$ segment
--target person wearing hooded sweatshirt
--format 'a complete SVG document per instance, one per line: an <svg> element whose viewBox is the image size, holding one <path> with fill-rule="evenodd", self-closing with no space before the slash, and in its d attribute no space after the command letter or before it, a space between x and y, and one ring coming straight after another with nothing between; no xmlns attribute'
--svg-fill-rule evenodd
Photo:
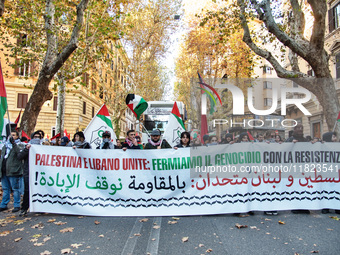
<svg viewBox="0 0 340 255"><path fill-rule="evenodd" d="M322 137L322 141L325 142L337 142L337 140L336 133L334 132L326 132L328 133L324 133ZM321 210L322 214L325 214L330 213L330 209L323 209ZM340 210L335 210L335 213L340 214Z"/></svg>
<svg viewBox="0 0 340 255"><path fill-rule="evenodd" d="M75 133L73 140L73 146L72 146L74 149L78 148L79 149L91 149L91 145L85 140L85 137L83 132L79 131L80 132Z"/></svg>
<svg viewBox="0 0 340 255"><path fill-rule="evenodd" d="M29 151L31 147L32 143L34 145L41 145L42 143L42 137L41 132L37 131L33 133L32 133L30 142L25 146L25 148L18 153L18 157L20 160L24 160L23 174L24 180L24 191L23 200L21 204L21 210L19 215L21 216L25 216L26 215L29 208Z"/></svg>
<svg viewBox="0 0 340 255"><path fill-rule="evenodd" d="M20 140L18 131L12 131L8 139L4 145L2 149L0 164L1 169L0 174L3 192L2 200L0 206L0 211L8 210L7 205L10 201L10 196L12 190L13 192L14 206L13 213L19 211L20 209L21 192L20 189L20 179L23 174L23 161L18 158L18 153L23 149L23 145Z"/></svg>
<svg viewBox="0 0 340 255"><path fill-rule="evenodd" d="M98 149L116 149L115 145L111 142L111 133L109 131L105 131L104 133L103 131L102 137L103 141L102 142L97 148Z"/></svg>

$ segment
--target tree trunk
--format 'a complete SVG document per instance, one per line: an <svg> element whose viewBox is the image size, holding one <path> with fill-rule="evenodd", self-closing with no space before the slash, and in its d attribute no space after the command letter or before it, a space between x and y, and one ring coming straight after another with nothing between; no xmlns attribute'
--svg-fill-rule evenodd
<svg viewBox="0 0 340 255"><path fill-rule="evenodd" d="M2 17L5 9L4 4L5 4L5 0L0 0L0 17Z"/></svg>
<svg viewBox="0 0 340 255"><path fill-rule="evenodd" d="M72 34L67 45L59 52L57 52L56 45L56 34L55 32L56 28L54 23L55 7L52 0L46 0L45 28L47 44L47 49L44 61L41 69L39 73L38 80L31 96L26 106L20 125L20 131L23 130L29 134L33 132L37 121L38 116L45 101L52 99L53 95L49 89L49 85L55 74L58 72L65 62L77 48L78 39L80 34L80 30L83 24L84 15L84 11L87 7L89 0L83 0L76 6L77 12L75 25L73 27Z"/></svg>
<svg viewBox="0 0 340 255"><path fill-rule="evenodd" d="M62 137L63 136L64 128L65 108L65 90L66 84L65 79L62 72L58 75L58 97L57 114L56 133L56 134L60 133Z"/></svg>
<svg viewBox="0 0 340 255"><path fill-rule="evenodd" d="M323 108L323 113L325 117L327 124L328 129L329 131L333 131L336 122L340 107L338 98L335 86L334 80L331 76L330 78L316 79L317 84L319 93L315 94L318 100L322 106ZM340 125L336 125L335 130L339 137L340 131Z"/></svg>
<svg viewBox="0 0 340 255"><path fill-rule="evenodd" d="M44 74L44 72L41 72L32 94L27 104L23 115L21 120L20 129L25 131L27 134L31 134L33 132L36 125L38 116L45 101L50 100L52 99L53 95L49 89L49 85L51 80L51 76L47 78Z"/></svg>

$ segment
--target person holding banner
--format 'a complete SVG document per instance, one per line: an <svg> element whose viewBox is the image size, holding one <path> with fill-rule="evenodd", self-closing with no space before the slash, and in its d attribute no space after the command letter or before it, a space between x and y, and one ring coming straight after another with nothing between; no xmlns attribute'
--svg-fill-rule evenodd
<svg viewBox="0 0 340 255"><path fill-rule="evenodd" d="M326 132L328 133L324 133L322 137L322 141L325 142L337 142L337 140L336 133L334 132ZM323 209L321 210L322 214L325 214L330 213L330 209ZM340 214L340 210L335 210L335 213Z"/></svg>
<svg viewBox="0 0 340 255"><path fill-rule="evenodd" d="M284 142L294 142L292 143L301 142L307 142L306 138L304 138L303 129L303 125L299 123L295 126L291 137L287 138L288 139ZM308 210L301 209L299 210L292 210L292 213L297 214L310 214L310 211Z"/></svg>
<svg viewBox="0 0 340 255"><path fill-rule="evenodd" d="M79 131L80 132L75 133L73 140L74 144L73 142L73 149L79 148L82 149L90 149L92 148L90 144L85 140L85 137L83 132Z"/></svg>
<svg viewBox="0 0 340 255"><path fill-rule="evenodd" d="M104 133L103 131L102 137L103 141L102 142L97 148L98 149L115 149L115 145L111 142L111 133L109 131L105 131Z"/></svg>
<svg viewBox="0 0 340 255"><path fill-rule="evenodd" d="M24 148L19 138L19 133L16 131L12 131L11 135L4 145L2 149L0 164L1 169L0 174L3 192L2 200L0 206L0 211L8 210L7 205L10 201L10 196L12 190L13 192L14 206L13 213L19 211L20 209L21 192L20 191L20 178L23 174L23 170L22 161L18 157L18 153Z"/></svg>
<svg viewBox="0 0 340 255"><path fill-rule="evenodd" d="M183 148L190 147L190 133L186 131L181 133L181 137L180 144L176 145L174 148L174 149Z"/></svg>
<svg viewBox="0 0 340 255"><path fill-rule="evenodd" d="M122 148L125 152L128 149L140 149L140 146L139 148L138 143L135 137L136 133L135 135L135 130L129 130L127 133L127 137L125 141L122 145Z"/></svg>
<svg viewBox="0 0 340 255"><path fill-rule="evenodd" d="M31 147L32 144L39 145L41 145L42 134L40 132L36 131L31 135L31 139L29 143L25 147L25 148L18 153L18 159L23 160L24 162L23 168L24 186L24 191L23 200L21 204L21 210L19 215L21 216L25 216L26 215L29 208L29 151Z"/></svg>
<svg viewBox="0 0 340 255"><path fill-rule="evenodd" d="M160 139L161 137L161 131L158 129L156 129L151 132L151 139L149 139L147 144L145 145L145 149L157 149L172 148L165 139Z"/></svg>

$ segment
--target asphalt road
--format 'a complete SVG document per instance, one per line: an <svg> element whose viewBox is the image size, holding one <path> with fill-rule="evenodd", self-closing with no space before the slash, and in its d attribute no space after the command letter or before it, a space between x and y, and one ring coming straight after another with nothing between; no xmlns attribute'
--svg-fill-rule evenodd
<svg viewBox="0 0 340 255"><path fill-rule="evenodd" d="M92 217L50 214L29 213L26 217L20 217L17 213L13 214L9 210L0 213L0 239L1 243L0 254L4 255L11 254L60 254L64 252L76 254L198 254L290 254L340 254L340 221L329 216L340 216L334 213L322 214L318 211L312 211L310 215L293 214L289 211L281 211L278 216L266 216L261 212L256 212L254 216L240 217L228 214L223 215L176 217ZM239 229L236 224L247 226Z"/></svg>

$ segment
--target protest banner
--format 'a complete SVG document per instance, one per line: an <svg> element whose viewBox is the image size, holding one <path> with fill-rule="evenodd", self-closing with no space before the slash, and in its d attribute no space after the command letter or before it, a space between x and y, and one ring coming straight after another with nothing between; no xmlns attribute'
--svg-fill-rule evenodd
<svg viewBox="0 0 340 255"><path fill-rule="evenodd" d="M89 150L33 145L30 150L30 211L41 212L101 216L157 216L217 214L241 212L271 210L309 209L313 210L325 208L340 209L340 177L338 169L340 165L340 144L336 143L315 144L305 143L266 144L254 143L245 144L219 145L208 147L173 149L163 149L161 154L156 150ZM217 168L208 172L205 166L226 166L217 173ZM205 148L206 155L193 152ZM231 174L223 171L231 171L235 165L237 171ZM251 166L262 166L257 170L251 170ZM244 171L251 175L242 176Z"/></svg>

